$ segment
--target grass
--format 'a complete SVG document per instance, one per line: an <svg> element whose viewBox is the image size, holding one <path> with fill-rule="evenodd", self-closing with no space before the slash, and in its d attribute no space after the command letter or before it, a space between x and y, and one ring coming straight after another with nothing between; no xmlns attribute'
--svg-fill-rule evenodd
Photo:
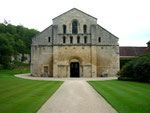
<svg viewBox="0 0 150 113"><path fill-rule="evenodd" d="M40 81L23 79L15 77L12 75L19 73L27 73L30 71L15 71L17 70L8 71L4 70L6 71L0 71L0 113L36 113L40 108L46 101L48 99L49 99L60 86L63 82L57 81Z"/></svg>
<svg viewBox="0 0 150 113"><path fill-rule="evenodd" d="M148 83L133 82L129 81L110 80L109 80L107 81L88 81L89 84L101 95L120 113L150 113L150 84Z"/></svg>

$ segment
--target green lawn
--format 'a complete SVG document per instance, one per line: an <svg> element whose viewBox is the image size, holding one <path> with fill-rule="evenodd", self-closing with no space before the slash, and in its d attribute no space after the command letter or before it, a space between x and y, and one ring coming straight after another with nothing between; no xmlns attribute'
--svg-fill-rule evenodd
<svg viewBox="0 0 150 113"><path fill-rule="evenodd" d="M0 71L0 113L36 113L40 108L46 101L46 100L52 96L54 92L58 89L63 82L57 81L42 81L30 80L18 78L13 76L13 74L18 73L20 73L20 71L16 71L12 70L14 71ZM21 71L23 73L28 72L30 71Z"/></svg>
<svg viewBox="0 0 150 113"><path fill-rule="evenodd" d="M88 81L88 83L92 85L95 90L105 98L108 102L109 103L120 113L150 113L150 84L148 83L133 82L129 81L110 80L109 80L107 81Z"/></svg>

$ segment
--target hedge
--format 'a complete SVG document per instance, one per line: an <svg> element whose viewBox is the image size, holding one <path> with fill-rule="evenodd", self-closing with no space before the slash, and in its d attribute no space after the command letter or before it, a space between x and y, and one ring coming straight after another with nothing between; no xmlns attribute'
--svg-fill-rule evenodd
<svg viewBox="0 0 150 113"><path fill-rule="evenodd" d="M122 69L122 67L130 61L136 58L120 58L120 69Z"/></svg>
<svg viewBox="0 0 150 113"><path fill-rule="evenodd" d="M147 82L150 82L150 54L148 54L143 56L142 56L134 59L125 64L122 68L118 73L118 74L121 78L120 79L124 77L125 80L125 77L135 80Z"/></svg>

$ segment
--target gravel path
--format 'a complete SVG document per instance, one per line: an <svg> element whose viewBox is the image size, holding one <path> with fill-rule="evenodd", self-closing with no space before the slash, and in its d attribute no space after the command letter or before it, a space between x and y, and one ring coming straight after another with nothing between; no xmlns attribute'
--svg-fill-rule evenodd
<svg viewBox="0 0 150 113"><path fill-rule="evenodd" d="M88 78L89 77L85 78L81 77L82 78L58 78L44 77L34 77L30 76L30 73L26 74L20 74L14 75L17 77L26 79L39 80L53 81L62 81L75 80L91 81L102 80L108 80L117 79L117 77L102 77Z"/></svg>
<svg viewBox="0 0 150 113"><path fill-rule="evenodd" d="M92 78L94 79L88 78L66 78L62 78L58 79L58 78L53 79L51 78L47 78L46 80L60 80L65 81L55 93L51 98L47 100L47 101L40 109L37 113L117 113L117 111L111 107L112 106L108 104L103 97L98 94L86 81L87 80L96 80L113 79L117 79L108 77L106 78ZM35 77L31 77L26 74L27 75L15 75L15 76L23 78L30 79L44 80L46 79L44 78Z"/></svg>

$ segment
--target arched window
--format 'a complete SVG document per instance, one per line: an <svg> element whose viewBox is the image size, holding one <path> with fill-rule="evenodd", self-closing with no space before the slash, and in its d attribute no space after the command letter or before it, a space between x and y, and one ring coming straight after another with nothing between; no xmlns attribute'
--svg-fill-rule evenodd
<svg viewBox="0 0 150 113"><path fill-rule="evenodd" d="M66 43L66 37L64 35L63 39L63 43Z"/></svg>
<svg viewBox="0 0 150 113"><path fill-rule="evenodd" d="M48 42L51 42L51 37L48 37Z"/></svg>
<svg viewBox="0 0 150 113"><path fill-rule="evenodd" d="M84 39L84 43L87 43L87 36L85 36Z"/></svg>
<svg viewBox="0 0 150 113"><path fill-rule="evenodd" d="M101 42L101 37L99 37L98 40L98 42Z"/></svg>
<svg viewBox="0 0 150 113"><path fill-rule="evenodd" d="M74 37L70 36L70 43L73 43L73 38Z"/></svg>
<svg viewBox="0 0 150 113"><path fill-rule="evenodd" d="M77 39L77 43L80 43L80 36L78 36Z"/></svg>
<svg viewBox="0 0 150 113"><path fill-rule="evenodd" d="M72 32L73 34L77 34L78 32L78 25L77 21L73 21L72 24Z"/></svg>
<svg viewBox="0 0 150 113"><path fill-rule="evenodd" d="M84 33L87 33L87 25L83 25L83 29Z"/></svg>
<svg viewBox="0 0 150 113"><path fill-rule="evenodd" d="M66 34L66 25L63 25L63 34Z"/></svg>

